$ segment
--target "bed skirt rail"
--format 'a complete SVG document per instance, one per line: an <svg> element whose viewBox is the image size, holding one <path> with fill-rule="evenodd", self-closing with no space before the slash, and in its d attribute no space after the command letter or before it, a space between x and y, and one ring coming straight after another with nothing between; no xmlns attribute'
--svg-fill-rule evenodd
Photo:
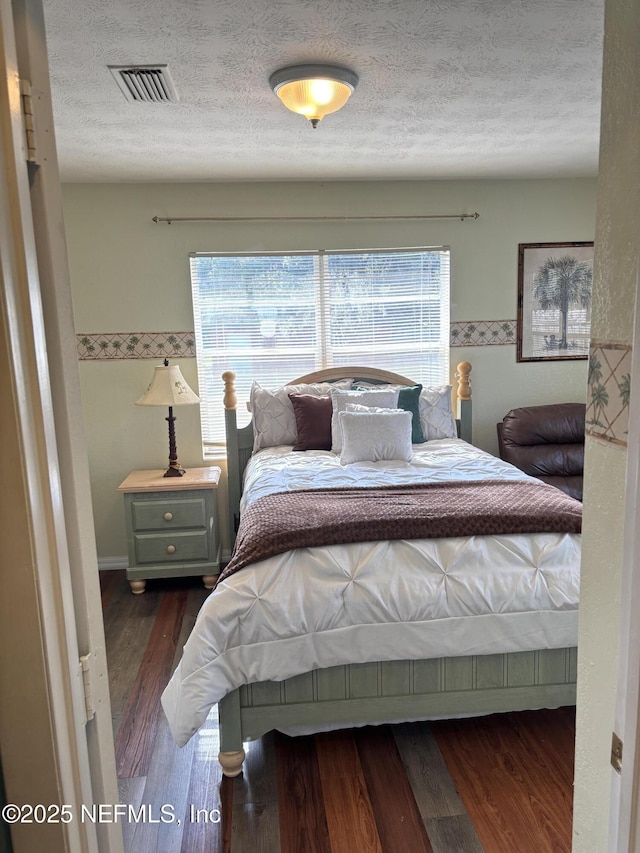
<svg viewBox="0 0 640 853"><path fill-rule="evenodd" d="M260 682L240 687L222 700L219 706L221 761L224 770L224 754L241 754L243 741L255 739L275 728L339 726L479 715L500 712L556 707L575 704L575 688L577 669L577 648L570 648L410 661L377 662L340 666L316 670L279 682Z"/></svg>

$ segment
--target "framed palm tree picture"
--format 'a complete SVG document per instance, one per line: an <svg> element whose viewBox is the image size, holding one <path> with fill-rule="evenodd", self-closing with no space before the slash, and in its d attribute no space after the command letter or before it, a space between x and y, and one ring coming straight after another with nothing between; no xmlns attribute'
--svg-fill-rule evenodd
<svg viewBox="0 0 640 853"><path fill-rule="evenodd" d="M591 314L593 262L593 242L569 242L565 243L535 243L519 244L518 267L518 295L516 357L518 362L575 359L586 359L589 353Z"/></svg>

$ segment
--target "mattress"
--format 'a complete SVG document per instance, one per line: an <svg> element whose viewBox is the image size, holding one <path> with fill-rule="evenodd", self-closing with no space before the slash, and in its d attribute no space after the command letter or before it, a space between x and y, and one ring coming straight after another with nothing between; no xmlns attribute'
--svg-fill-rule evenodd
<svg viewBox="0 0 640 853"><path fill-rule="evenodd" d="M541 533L513 535L386 541L294 550L246 567L220 584L204 603L182 657L161 699L175 741L182 746L201 727L213 704L239 685L258 681L281 680L317 668L379 660L416 659L511 652L577 645L580 539L577 534ZM456 438L415 445L412 462L357 463L343 467L334 453L321 451L293 452L290 447L269 448L252 456L246 472L242 507L268 493L313 488L359 487L482 479L530 479L520 470Z"/></svg>

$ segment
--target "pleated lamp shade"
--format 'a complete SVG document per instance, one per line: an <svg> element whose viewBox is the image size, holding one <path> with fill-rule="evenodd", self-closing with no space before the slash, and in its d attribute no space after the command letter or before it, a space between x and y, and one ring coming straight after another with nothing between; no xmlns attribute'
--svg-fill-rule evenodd
<svg viewBox="0 0 640 853"><path fill-rule="evenodd" d="M147 406L166 406L170 407L195 404L201 401L186 382L178 365L157 365L154 369L153 377L145 393L136 401L136 405Z"/></svg>

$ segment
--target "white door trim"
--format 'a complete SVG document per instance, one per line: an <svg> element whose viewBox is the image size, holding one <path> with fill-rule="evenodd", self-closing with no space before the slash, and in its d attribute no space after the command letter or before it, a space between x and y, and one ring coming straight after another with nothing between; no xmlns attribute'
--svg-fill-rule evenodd
<svg viewBox="0 0 640 853"><path fill-rule="evenodd" d="M21 77L29 79L34 117L37 167L31 170L30 190L48 358L48 368L56 430L56 449L60 463L60 488L63 501L70 585L75 622L76 641L80 655L90 655L94 716L86 723L85 732L93 798L96 803L117 803L119 799L117 784L107 667L86 440L85 436L68 263L50 87L45 27L41 0L14 0L14 7L19 10L16 37ZM99 823L96 828L100 851L120 851L122 842L120 825Z"/></svg>
<svg viewBox="0 0 640 853"><path fill-rule="evenodd" d="M68 823L11 826L15 853L44 849L52 853L121 853L121 827L80 820L81 805L118 802L107 678L97 679L99 711L95 723L86 724L80 653L91 652L106 675L95 553L86 543L93 538L85 446L73 446L82 422L75 352L70 356L61 341L74 341L59 185L54 143L41 0L0 0L0 321L3 362L3 444L13 449L11 458L4 457L3 506L11 510L0 515L7 569L3 574L2 667L0 673L3 701L0 711L0 734L7 799L16 803L69 804L75 819ZM37 96L44 122L41 127L43 164L28 173L25 135L21 106L20 78L27 70L38 79Z"/></svg>
<svg viewBox="0 0 640 853"><path fill-rule="evenodd" d="M640 843L640 814L638 808L638 787L640 780L639 739L640 709L640 596L640 527L638 523L638 511L640 507L640 385L640 302L638 298L638 289L640 282L640 263L637 275L628 434L631 439L628 443L625 494L625 516L624 523L618 670L615 714L614 719L615 731L623 740L623 756L621 773L612 770L609 833L609 851L620 853L637 851Z"/></svg>

